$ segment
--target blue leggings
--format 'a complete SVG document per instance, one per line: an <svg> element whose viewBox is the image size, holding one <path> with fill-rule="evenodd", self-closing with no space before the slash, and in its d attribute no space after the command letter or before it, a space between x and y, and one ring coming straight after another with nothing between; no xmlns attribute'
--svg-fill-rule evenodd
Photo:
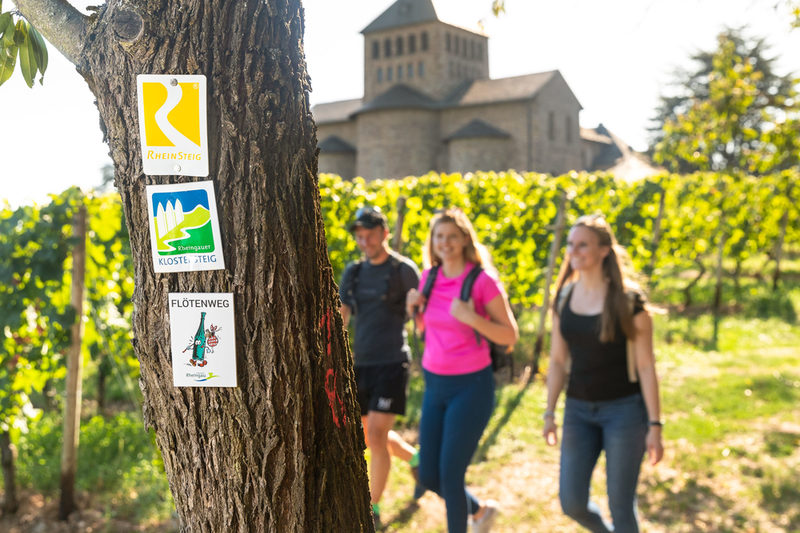
<svg viewBox="0 0 800 533"><path fill-rule="evenodd" d="M420 452L419 481L426 488L435 492L445 500L449 533L462 533L466 532L468 515L479 509L481 503L465 488L465 477L466 471L493 410L494 404L494 379L491 366L474 373L459 375L439 375L424 371L425 387L419 433Z"/></svg>

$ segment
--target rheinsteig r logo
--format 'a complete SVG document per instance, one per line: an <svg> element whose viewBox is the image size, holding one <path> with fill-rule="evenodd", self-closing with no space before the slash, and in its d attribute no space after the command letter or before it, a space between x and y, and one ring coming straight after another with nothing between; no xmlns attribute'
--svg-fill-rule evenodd
<svg viewBox="0 0 800 533"><path fill-rule="evenodd" d="M144 173L152 175L181 175L208 176L207 147L206 77L202 75L137 75L140 130L143 166Z"/></svg>
<svg viewBox="0 0 800 533"><path fill-rule="evenodd" d="M199 118L199 83L179 83L143 82L142 87L142 95L144 106L145 138L148 146L157 147L192 146L199 149L201 145Z"/></svg>

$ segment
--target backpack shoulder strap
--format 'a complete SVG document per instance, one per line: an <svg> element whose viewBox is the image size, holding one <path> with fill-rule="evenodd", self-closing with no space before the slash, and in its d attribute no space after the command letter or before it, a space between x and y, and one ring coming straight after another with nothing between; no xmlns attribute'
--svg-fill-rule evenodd
<svg viewBox="0 0 800 533"><path fill-rule="evenodd" d="M350 300L352 301L352 311L353 315L357 314L357 304L355 296L359 276L363 260L359 260L352 263L349 268L351 272L348 279L348 283L345 292Z"/></svg>
<svg viewBox="0 0 800 533"><path fill-rule="evenodd" d="M423 287L422 292L423 296L427 299L430 295L432 291L440 266L435 264L430 270L424 286Z"/></svg>
<svg viewBox="0 0 800 533"><path fill-rule="evenodd" d="M477 278L483 270L479 265L475 265L470 271L465 278L462 284L460 294L460 299L465 302L469 300L471 296L472 289Z"/></svg>

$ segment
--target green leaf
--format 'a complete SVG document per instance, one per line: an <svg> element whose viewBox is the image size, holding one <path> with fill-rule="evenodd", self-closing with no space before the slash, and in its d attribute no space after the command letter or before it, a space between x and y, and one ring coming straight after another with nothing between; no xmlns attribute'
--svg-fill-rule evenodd
<svg viewBox="0 0 800 533"><path fill-rule="evenodd" d="M12 45L4 49L4 54L0 54L0 86L9 79L13 72L16 64L17 50L17 45Z"/></svg>
<svg viewBox="0 0 800 533"><path fill-rule="evenodd" d="M28 87L32 87L36 71L37 71L36 60L31 52L30 45L30 40L27 34L27 30L26 25L18 23L17 28L19 34L21 29L23 39L19 46L19 54L20 66L23 77Z"/></svg>
<svg viewBox="0 0 800 533"><path fill-rule="evenodd" d="M2 13L0 16L0 35L2 35L2 39L3 43L7 46L14 44L14 35L15 31L13 19L10 13Z"/></svg>
<svg viewBox="0 0 800 533"><path fill-rule="evenodd" d="M31 25L29 28L29 36L34 47L36 60L39 71L44 75L46 69L48 64L48 55L46 43L41 34Z"/></svg>

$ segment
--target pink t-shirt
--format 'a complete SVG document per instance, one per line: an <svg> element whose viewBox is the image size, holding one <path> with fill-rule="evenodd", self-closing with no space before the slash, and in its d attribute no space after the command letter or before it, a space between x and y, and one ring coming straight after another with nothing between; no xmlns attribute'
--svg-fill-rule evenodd
<svg viewBox="0 0 800 533"><path fill-rule="evenodd" d="M474 329L449 315L452 300L459 298L462 284L465 278L474 265L468 262L462 274L455 278L446 278L440 268L429 298L423 317L425 332L425 348L422 361L423 368L430 372L441 375L455 375L476 372L486 367L491 363L488 342L482 336L479 343ZM477 314L489 319L485 304L503 292L502 284L484 271L476 279L472 289L472 296ZM423 288L430 272L429 268L422 273L419 290Z"/></svg>

